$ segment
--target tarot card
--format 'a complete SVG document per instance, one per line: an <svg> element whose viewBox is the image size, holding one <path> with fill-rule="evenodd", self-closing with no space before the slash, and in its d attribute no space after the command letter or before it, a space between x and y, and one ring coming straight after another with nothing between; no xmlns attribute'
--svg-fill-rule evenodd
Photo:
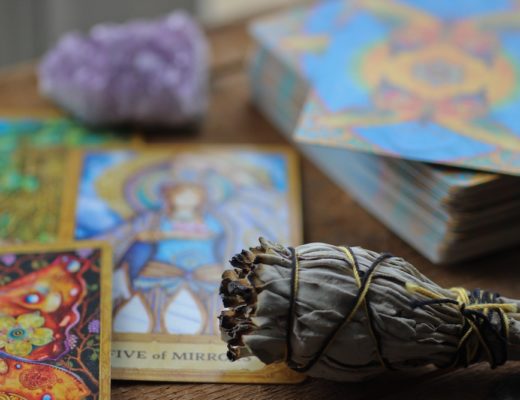
<svg viewBox="0 0 520 400"><path fill-rule="evenodd" d="M84 241L80 243L12 246L0 250L0 399L65 400L108 400L110 395L111 269L112 255L109 247L101 243Z"/></svg>
<svg viewBox="0 0 520 400"><path fill-rule="evenodd" d="M61 209L61 200L66 176L64 172L67 159L67 150L71 148L100 146L136 140L111 131L91 130L70 120L62 119L35 120L23 119L0 119L0 243L37 242L53 242L58 236Z"/></svg>
<svg viewBox="0 0 520 400"><path fill-rule="evenodd" d="M401 0L397 2L351 1L322 2L318 4L305 22L306 31L294 45L317 46L321 51L308 52L305 64L312 68L315 78L296 133L297 141L350 149L401 158L515 175L520 175L520 124L516 114L520 104L518 85L520 54L520 24L517 17L520 5L513 1L490 2L485 0L464 2L464 7L447 6L446 2Z"/></svg>
<svg viewBox="0 0 520 400"><path fill-rule="evenodd" d="M452 262L518 243L517 227L520 213L518 202L520 187L515 183L516 177L494 174L375 155L330 145L322 146L309 143L299 143L299 147L333 180L394 231L435 262ZM335 36L349 20L338 16L345 15L349 6L355 12L362 2L321 2L260 19L250 27L257 46L249 68L251 92L255 105L291 140L308 93L326 75L322 72L326 62L334 62L333 58L327 56L331 46L337 46ZM321 23L333 19L336 23Z"/></svg>
<svg viewBox="0 0 520 400"><path fill-rule="evenodd" d="M218 292L221 275L233 254L257 243L260 236L286 243L298 243L301 239L300 206L297 198L298 179L295 155L286 148L216 146L190 147L175 146L170 149L159 148L138 150L104 150L86 151L74 158L69 170L78 178L77 191L71 187L66 216L71 222L62 233L62 237L73 237L78 240L101 239L112 243L114 251L113 377L120 379L231 382L292 382L301 380L301 376L281 366L265 367L256 357L234 364L226 359L226 346L220 339L217 317L222 307Z"/></svg>

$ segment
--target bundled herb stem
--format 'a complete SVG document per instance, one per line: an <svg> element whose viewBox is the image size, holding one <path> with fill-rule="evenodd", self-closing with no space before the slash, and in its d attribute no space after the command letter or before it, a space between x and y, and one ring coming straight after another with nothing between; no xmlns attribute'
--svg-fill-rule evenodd
<svg viewBox="0 0 520 400"><path fill-rule="evenodd" d="M387 369L400 370L433 364L440 367L466 366L473 363L486 360L494 367L520 357L520 317L517 313L518 301L501 297L497 294L478 290L470 292L461 288L444 289L428 279L409 263L400 258L378 253L358 247L349 248L320 243L305 244L294 249L260 239L260 246L243 251L231 260L234 269L224 272L221 290L225 308L220 317L222 336L228 343L228 355L231 360L254 355L266 363L285 362L293 369L314 376L337 380L359 380L371 377Z"/></svg>

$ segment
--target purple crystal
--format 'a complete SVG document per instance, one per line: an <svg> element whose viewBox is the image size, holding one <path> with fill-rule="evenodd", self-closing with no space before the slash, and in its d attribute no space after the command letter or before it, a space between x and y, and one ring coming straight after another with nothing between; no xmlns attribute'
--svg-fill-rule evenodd
<svg viewBox="0 0 520 400"><path fill-rule="evenodd" d="M39 69L40 90L78 118L93 124L109 124L132 123L173 126L192 122L202 116L207 108L208 58L208 47L204 34L194 20L185 12L176 12L155 21L135 21L120 25L106 24L95 26L88 35L69 33L44 57Z"/></svg>

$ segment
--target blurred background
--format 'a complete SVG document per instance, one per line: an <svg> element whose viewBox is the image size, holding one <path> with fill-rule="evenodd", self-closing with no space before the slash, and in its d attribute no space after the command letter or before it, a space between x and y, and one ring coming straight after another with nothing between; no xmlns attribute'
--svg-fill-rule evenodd
<svg viewBox="0 0 520 400"><path fill-rule="evenodd" d="M155 0L149 1L135 0L0 0L0 68L37 58L43 54L65 32L74 30L85 31L96 23L108 21L123 21L134 18L148 18L158 16L179 8L189 11L206 27L216 27L258 14L279 7L296 3L303 0L263 0L258 2L238 0Z"/></svg>

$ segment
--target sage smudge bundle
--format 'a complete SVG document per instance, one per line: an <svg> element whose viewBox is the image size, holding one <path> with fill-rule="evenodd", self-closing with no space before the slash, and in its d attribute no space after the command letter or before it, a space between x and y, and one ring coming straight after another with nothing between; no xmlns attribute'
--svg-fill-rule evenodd
<svg viewBox="0 0 520 400"><path fill-rule="evenodd" d="M228 356L231 360L254 355L265 363L286 362L290 368L314 376L337 380L360 380L369 378L385 370L401 370L433 364L440 368L462 366L487 360L493 368L520 356L520 316L517 312L519 301L502 297L498 294L480 290L468 291L462 288L445 289L431 281L404 259L356 247L350 248L321 243L313 243L291 248L260 239L260 246L243 251L230 261L234 269L225 271L220 289L225 308L220 317L221 332L228 345Z"/></svg>

